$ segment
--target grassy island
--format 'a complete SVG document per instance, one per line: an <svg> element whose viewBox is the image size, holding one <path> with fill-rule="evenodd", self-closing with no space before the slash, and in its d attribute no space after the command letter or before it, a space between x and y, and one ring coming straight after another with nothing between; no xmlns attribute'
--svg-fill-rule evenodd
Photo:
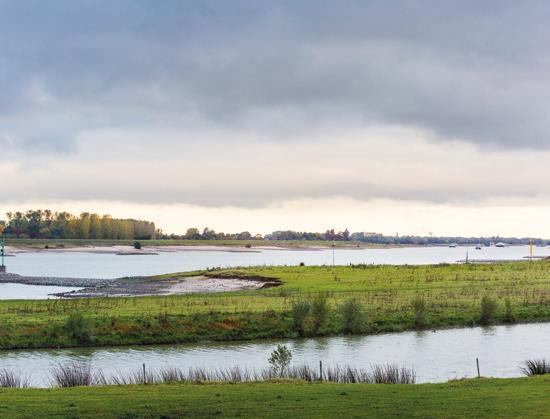
<svg viewBox="0 0 550 419"><path fill-rule="evenodd" d="M375 333L427 328L440 328L484 324L544 321L550 320L550 261L533 261L490 264L448 264L425 266L336 266L264 267L171 274L152 277L148 281L179 281L191 276L210 276L230 278L247 278L274 283L278 286L252 291L141 297L91 298L33 301L28 300L0 301L0 345L1 349L170 343L206 340L234 340L339 334L351 332L343 323L345 314L344 306L352 300L360 320L351 333Z"/></svg>

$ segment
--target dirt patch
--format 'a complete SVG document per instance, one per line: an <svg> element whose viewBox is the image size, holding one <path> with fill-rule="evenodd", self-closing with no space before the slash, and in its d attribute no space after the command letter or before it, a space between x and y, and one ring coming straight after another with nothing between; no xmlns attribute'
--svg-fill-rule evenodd
<svg viewBox="0 0 550 419"><path fill-rule="evenodd" d="M264 284L259 281L237 278L218 278L203 276L199 276L197 277L189 277L184 280L170 286L168 290L167 294L205 293L212 292L221 292L245 290L254 290L262 288Z"/></svg>

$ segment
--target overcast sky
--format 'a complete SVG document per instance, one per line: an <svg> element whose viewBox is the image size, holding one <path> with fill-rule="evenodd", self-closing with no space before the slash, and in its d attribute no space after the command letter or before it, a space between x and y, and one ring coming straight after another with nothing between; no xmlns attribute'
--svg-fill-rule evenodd
<svg viewBox="0 0 550 419"><path fill-rule="evenodd" d="M406 234L529 235L550 237L550 43L550 3L538 1L269 1L198 1L0 0L0 167L1 185L0 211L32 207L109 212L116 216L150 217L166 231L181 232L192 225L230 231L247 229L263 233L282 228L321 230L331 228Z"/></svg>

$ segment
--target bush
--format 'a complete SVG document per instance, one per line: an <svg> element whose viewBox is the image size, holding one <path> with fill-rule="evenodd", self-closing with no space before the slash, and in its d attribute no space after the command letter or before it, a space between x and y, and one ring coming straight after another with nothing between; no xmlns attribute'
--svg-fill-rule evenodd
<svg viewBox="0 0 550 419"><path fill-rule="evenodd" d="M326 323L329 311L329 308L326 296L322 295L318 295L313 301L312 308L313 326L315 333L318 333L322 327L324 327Z"/></svg>
<svg viewBox="0 0 550 419"><path fill-rule="evenodd" d="M496 300L488 296L483 296L481 302L481 311L480 322L482 325L486 325L490 324L494 317L497 307L497 303Z"/></svg>
<svg viewBox="0 0 550 419"><path fill-rule="evenodd" d="M135 241L133 245L134 249L140 250L142 247L141 243L139 241Z"/></svg>
<svg viewBox="0 0 550 419"><path fill-rule="evenodd" d="M278 345L276 349L272 352L268 360L273 370L278 376L282 376L286 370L292 358L292 354L290 350L284 345Z"/></svg>
<svg viewBox="0 0 550 419"><path fill-rule="evenodd" d="M510 300L506 298L505 303L505 321L509 323L515 323L516 319L512 304Z"/></svg>
<svg viewBox="0 0 550 419"><path fill-rule="evenodd" d="M341 307L342 323L342 328L345 333L360 333L364 330L366 322L366 317L363 306L358 300L354 299L350 299L345 302Z"/></svg>
<svg viewBox="0 0 550 419"><path fill-rule="evenodd" d="M300 336L304 336L306 333L306 325L307 319L311 312L312 308L310 302L306 301L299 301L294 303L292 307L293 325L295 331L297 331Z"/></svg>
<svg viewBox="0 0 550 419"><path fill-rule="evenodd" d="M412 307L414 311L414 324L417 329L424 328L426 321L426 302L422 297L418 296L412 302Z"/></svg>
<svg viewBox="0 0 550 419"><path fill-rule="evenodd" d="M65 330L68 334L70 338L75 340L79 343L83 344L89 342L91 338L91 322L80 313L75 312L70 314L65 323Z"/></svg>

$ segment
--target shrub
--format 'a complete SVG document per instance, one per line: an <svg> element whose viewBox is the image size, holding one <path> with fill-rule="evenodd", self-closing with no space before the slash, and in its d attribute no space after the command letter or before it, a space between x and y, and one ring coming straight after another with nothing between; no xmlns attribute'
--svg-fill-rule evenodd
<svg viewBox="0 0 550 419"><path fill-rule="evenodd" d="M510 300L506 298L505 303L505 321L509 323L515 323L516 319L512 304Z"/></svg>
<svg viewBox="0 0 550 419"><path fill-rule="evenodd" d="M279 376L283 376L292 358L292 354L290 350L284 345L278 345L276 349L272 352L268 360L269 363L274 372Z"/></svg>
<svg viewBox="0 0 550 419"><path fill-rule="evenodd" d="M497 308L497 304L496 300L488 296L483 296L481 300L481 310L480 323L484 325L490 324L494 317Z"/></svg>
<svg viewBox="0 0 550 419"><path fill-rule="evenodd" d="M422 297L418 296L412 302L412 307L414 311L414 323L415 327L419 329L424 327L426 322L426 302Z"/></svg>
<svg viewBox="0 0 550 419"><path fill-rule="evenodd" d="M318 295L313 302L311 312L312 310L313 323L314 330L317 334L319 331L326 323L329 311L329 308L326 296L322 295Z"/></svg>
<svg viewBox="0 0 550 419"><path fill-rule="evenodd" d="M364 330L366 322L366 317L363 306L358 300L354 299L347 300L341 307L342 323L343 332L348 333L360 333Z"/></svg>
<svg viewBox="0 0 550 419"><path fill-rule="evenodd" d="M71 338L75 340L79 343L86 343L90 341L91 335L91 322L80 313L76 312L70 314L67 319L65 323L65 330Z"/></svg>
<svg viewBox="0 0 550 419"><path fill-rule="evenodd" d="M140 250L142 247L141 243L139 241L135 241L133 244L134 249Z"/></svg>
<svg viewBox="0 0 550 419"><path fill-rule="evenodd" d="M293 304L292 308L293 326L295 331L297 331L300 336L304 336L306 332L306 325L307 319L311 312L312 308L310 302L303 300L304 301L299 301Z"/></svg>

